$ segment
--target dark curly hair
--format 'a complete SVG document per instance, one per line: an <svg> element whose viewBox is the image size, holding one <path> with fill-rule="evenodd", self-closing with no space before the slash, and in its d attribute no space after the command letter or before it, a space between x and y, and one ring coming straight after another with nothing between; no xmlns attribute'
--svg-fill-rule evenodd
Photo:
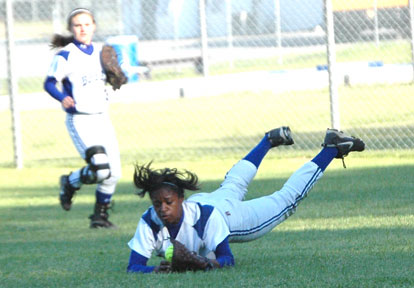
<svg viewBox="0 0 414 288"><path fill-rule="evenodd" d="M187 170L179 171L175 168L167 168L154 170L150 167L152 163L152 161L145 165L141 165L135 164L135 171L133 176L133 180L136 188L141 189L141 191L137 193L140 197L144 197L147 191L151 197L152 192L159 189L163 187L167 187L171 189L177 193L179 197L184 197L184 191L187 190L195 191L200 189L198 183L198 179L197 175Z"/></svg>

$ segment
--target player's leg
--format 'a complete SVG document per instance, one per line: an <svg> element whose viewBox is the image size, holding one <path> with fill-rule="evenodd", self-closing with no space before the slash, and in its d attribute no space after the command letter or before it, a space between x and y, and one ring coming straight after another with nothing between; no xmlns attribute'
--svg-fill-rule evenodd
<svg viewBox="0 0 414 288"><path fill-rule="evenodd" d="M62 175L60 184L61 186L60 199L63 209L70 210L72 202L72 198L77 190L84 184L93 184L100 183L111 177L112 172L110 168L109 159L104 146L95 145L86 149L84 153L87 165L76 171L72 172L68 175Z"/></svg>
<svg viewBox="0 0 414 288"><path fill-rule="evenodd" d="M85 159L88 164L79 170L68 176L68 180L71 177L75 178L74 174L79 176L76 177L79 179L76 183L87 184L97 184L96 195L96 201L93 214L89 217L91 220L90 228L96 228L101 227L108 228L115 227L109 220L108 209L110 209L111 199L114 193L117 182L120 177L121 172L119 157L119 152L117 159L112 153L112 162L104 146L95 145L86 149L85 153L86 157Z"/></svg>
<svg viewBox="0 0 414 288"><path fill-rule="evenodd" d="M68 175L62 175L60 183L60 196L59 196L61 205L64 210L70 210L72 203L72 199L78 189L79 190L83 184L93 184L93 178L97 180L108 176L109 170L106 166L107 162L105 159L106 155L104 149L96 140L96 131L100 125L99 120L95 115L77 115L67 114L66 121L66 127L75 147L81 156L88 164L76 171L72 172ZM103 170L98 172L97 170Z"/></svg>
<svg viewBox="0 0 414 288"><path fill-rule="evenodd" d="M89 115L67 115L66 126L75 146L83 159L87 162L87 165L67 175L61 176L61 188L60 201L63 209L68 210L71 208L72 198L77 190L84 184L98 184L98 186L96 194L97 204L94 210L95 215L98 210L102 212L98 215L107 215L106 211L109 207L110 200L115 190L116 183L120 177L121 171L119 152L114 130L107 114ZM106 221L103 226L112 226L112 222ZM103 218L107 221L107 216ZM99 184L105 182L102 186Z"/></svg>
<svg viewBox="0 0 414 288"><path fill-rule="evenodd" d="M257 168L260 166L261 162L271 148L276 147L282 145L290 145L294 144L293 137L292 139L291 131L289 127L280 127L267 132L260 142L242 159L249 161L254 164Z"/></svg>
<svg viewBox="0 0 414 288"><path fill-rule="evenodd" d="M324 173L313 161L307 163L290 176L290 177L281 190L277 191L270 195L265 196L247 201L241 201L229 215L230 233L229 241L238 242L250 241L258 238L270 231L277 225L282 222L295 212L295 210L300 201L305 198L307 194Z"/></svg>
<svg viewBox="0 0 414 288"><path fill-rule="evenodd" d="M114 224L108 220L109 216L108 211L111 207L111 201L112 197L115 192L117 184L121 176L121 169L120 154L116 138L115 131L108 117L105 119L106 123L105 135L106 135L104 143L107 152L111 175L97 185L96 194L96 201L93 214L89 218L91 219L90 228L115 228Z"/></svg>
<svg viewBox="0 0 414 288"><path fill-rule="evenodd" d="M340 132L329 129L326 136L323 144L324 148L309 162L304 165L294 173L291 176L280 191L277 191L270 195L251 200L238 203L238 207L232 211L232 215L230 215L228 221L230 225L230 234L229 241L238 242L254 240L262 236L273 229L277 225L285 220L296 211L298 204L306 197L308 193L322 176L324 171L334 158L340 158L352 151L364 151L364 143L359 139L348 136Z"/></svg>
<svg viewBox="0 0 414 288"><path fill-rule="evenodd" d="M61 205L64 210L69 211L71 208L72 204L72 200L77 190L81 189L80 188L75 186L70 183L70 177L72 176L72 172L68 175L62 175L59 182L60 188L59 197ZM77 180L76 183L78 182Z"/></svg>
<svg viewBox="0 0 414 288"><path fill-rule="evenodd" d="M247 192L248 185L254 177L261 162L269 150L280 145L292 145L294 142L292 138L290 128L288 127L280 127L267 132L260 142L240 161L235 164L227 173L224 180L220 186L221 187L212 193L202 194L197 194L190 198L195 201L203 202L201 198L209 198L205 201L211 201L215 205L219 202L225 199L230 200L236 200L240 201L243 200Z"/></svg>
<svg viewBox="0 0 414 288"><path fill-rule="evenodd" d="M67 211L71 209L72 204L72 200L77 191L80 189L82 184L81 179L81 169L80 169L67 175L62 175L60 178L60 192L59 197L60 203L63 209ZM67 114L66 119L66 125L68 132L69 136L71 137L72 141L82 158L85 159L85 153L87 146L84 142L84 138L87 133L82 133L83 129L82 130L83 126L88 127L88 122L85 115L80 116L78 115Z"/></svg>

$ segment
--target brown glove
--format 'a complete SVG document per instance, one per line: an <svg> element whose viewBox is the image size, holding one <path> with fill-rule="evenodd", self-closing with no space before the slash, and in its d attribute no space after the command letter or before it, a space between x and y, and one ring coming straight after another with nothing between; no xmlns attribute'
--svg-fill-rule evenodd
<svg viewBox="0 0 414 288"><path fill-rule="evenodd" d="M170 273L171 271L171 263L167 261L164 260L160 262L160 265L155 267L154 272L157 273Z"/></svg>
<svg viewBox="0 0 414 288"><path fill-rule="evenodd" d="M101 60L104 71L105 71L107 83L108 83L112 86L113 90L119 89L123 84L127 83L128 80L121 68L119 64L117 55L115 50L112 46L108 45L104 45L101 52Z"/></svg>
<svg viewBox="0 0 414 288"><path fill-rule="evenodd" d="M199 270L207 271L215 268L213 263L208 258L198 255L194 252L189 251L184 245L175 239L171 239L171 243L172 243L174 247L172 261L171 266L172 272L198 271Z"/></svg>

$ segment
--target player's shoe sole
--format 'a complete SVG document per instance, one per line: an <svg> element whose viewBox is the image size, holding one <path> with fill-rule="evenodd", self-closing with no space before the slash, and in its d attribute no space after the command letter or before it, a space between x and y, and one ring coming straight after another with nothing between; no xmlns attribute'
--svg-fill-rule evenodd
<svg viewBox="0 0 414 288"><path fill-rule="evenodd" d="M346 156L351 152L355 151L360 152L365 149L365 143L360 139L353 136L350 136L341 131L334 129L327 129L326 135L323 143L322 144L323 147L335 147L339 150L336 158L342 158Z"/></svg>
<svg viewBox="0 0 414 288"><path fill-rule="evenodd" d="M271 145L271 147L276 147L280 145L290 145L294 144L292 137L290 128L286 126L285 126L271 130L270 131L266 133L267 138L269 141Z"/></svg>
<svg viewBox="0 0 414 288"><path fill-rule="evenodd" d="M108 220L103 218L100 218L92 217L92 214L89 218L91 219L90 228L93 229L105 228L108 229L116 229L117 227L117 226Z"/></svg>

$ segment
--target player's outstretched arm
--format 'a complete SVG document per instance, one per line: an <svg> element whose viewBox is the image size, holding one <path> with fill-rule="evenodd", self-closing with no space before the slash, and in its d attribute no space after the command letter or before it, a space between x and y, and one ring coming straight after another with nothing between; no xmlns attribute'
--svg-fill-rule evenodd
<svg viewBox="0 0 414 288"><path fill-rule="evenodd" d="M128 267L127 268L127 272L138 273L149 273L153 272L156 268L158 266L147 266L148 258L145 257L141 255L133 250L131 250Z"/></svg>
<svg viewBox="0 0 414 288"><path fill-rule="evenodd" d="M234 257L230 248L228 240L228 237L220 243L216 248L215 254L217 259L212 262L217 264L214 265L218 268L219 268L227 266L235 266Z"/></svg>

